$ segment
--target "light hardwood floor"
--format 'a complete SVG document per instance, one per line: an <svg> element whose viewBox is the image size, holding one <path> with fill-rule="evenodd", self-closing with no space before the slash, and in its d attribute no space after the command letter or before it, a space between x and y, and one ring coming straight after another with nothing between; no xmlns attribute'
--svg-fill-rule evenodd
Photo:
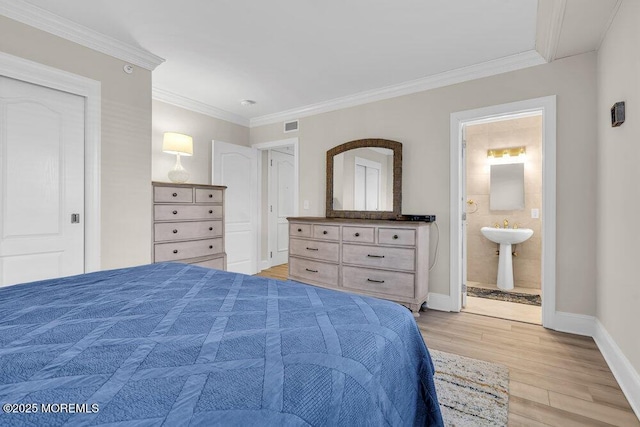
<svg viewBox="0 0 640 427"><path fill-rule="evenodd" d="M449 313L434 311L426 311L416 320L428 347L434 349L504 365L509 369L509 426L604 426L611 425L629 427L640 425L595 343L591 338L552 331L536 325L466 313ZM261 276L286 279L287 269L285 265L261 272Z"/></svg>

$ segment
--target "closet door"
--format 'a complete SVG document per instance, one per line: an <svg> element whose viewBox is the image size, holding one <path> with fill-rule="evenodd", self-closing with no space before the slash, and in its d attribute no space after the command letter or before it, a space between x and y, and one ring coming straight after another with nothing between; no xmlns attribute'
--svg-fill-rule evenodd
<svg viewBox="0 0 640 427"><path fill-rule="evenodd" d="M0 286L84 273L84 98L64 92L0 76Z"/></svg>

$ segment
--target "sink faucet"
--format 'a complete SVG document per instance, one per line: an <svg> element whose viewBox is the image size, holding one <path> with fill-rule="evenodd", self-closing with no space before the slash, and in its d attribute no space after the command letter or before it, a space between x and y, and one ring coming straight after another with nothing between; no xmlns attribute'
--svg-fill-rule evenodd
<svg viewBox="0 0 640 427"><path fill-rule="evenodd" d="M507 219L504 219L504 223L503 221L504 227L505 229L509 227L508 226L509 223Z"/></svg>

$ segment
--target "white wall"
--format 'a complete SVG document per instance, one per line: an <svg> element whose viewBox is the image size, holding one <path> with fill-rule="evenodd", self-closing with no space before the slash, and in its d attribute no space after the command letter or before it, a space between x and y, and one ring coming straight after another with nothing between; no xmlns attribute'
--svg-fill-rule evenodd
<svg viewBox="0 0 640 427"><path fill-rule="evenodd" d="M640 210L640 50L640 2L624 0L598 53L597 59L598 81L598 147L597 260L597 316L636 370L640 372L640 281L638 277L638 262L640 231L636 219ZM621 127L612 128L610 123L610 107L617 101L626 101L626 121Z"/></svg>
<svg viewBox="0 0 640 427"><path fill-rule="evenodd" d="M449 294L449 126L451 113L466 110L557 94L558 125L557 130L557 307L559 311L595 315L595 253L596 197L594 189L596 185L596 53L588 53L547 64L454 85L300 119L299 141L301 178L300 187L300 214L304 216L323 216L325 211L325 156L328 149L348 141L365 138L383 138L403 142L403 212L436 214L440 230L439 261L430 276L430 292ZM283 139L282 122L251 129L251 143ZM310 201L310 209L304 210L302 204L305 199Z"/></svg>
<svg viewBox="0 0 640 427"><path fill-rule="evenodd" d="M153 100L152 129L152 180L157 181L168 182L167 172L175 165L176 157L162 152L162 142L164 132L171 131L187 134L193 136L194 155L190 157L181 157L182 166L190 173L189 183L206 184L211 184L211 146L212 140L219 140L224 142L246 146L249 144L249 128L159 101Z"/></svg>
<svg viewBox="0 0 640 427"><path fill-rule="evenodd" d="M0 51L102 82L101 150L101 265L103 269L144 264L150 262L151 216L151 72L135 66L133 74L126 74L123 70L125 62L7 18L0 15Z"/></svg>

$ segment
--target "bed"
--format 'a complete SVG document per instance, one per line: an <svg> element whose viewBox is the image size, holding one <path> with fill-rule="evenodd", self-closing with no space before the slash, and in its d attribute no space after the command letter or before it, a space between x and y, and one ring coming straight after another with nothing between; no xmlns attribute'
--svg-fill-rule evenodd
<svg viewBox="0 0 640 427"><path fill-rule="evenodd" d="M443 425L433 381L433 364L411 313L396 303L299 284L174 263L163 263L31 283L0 288L0 384L0 425L116 425L120 426L241 425L341 425L354 426Z"/></svg>

